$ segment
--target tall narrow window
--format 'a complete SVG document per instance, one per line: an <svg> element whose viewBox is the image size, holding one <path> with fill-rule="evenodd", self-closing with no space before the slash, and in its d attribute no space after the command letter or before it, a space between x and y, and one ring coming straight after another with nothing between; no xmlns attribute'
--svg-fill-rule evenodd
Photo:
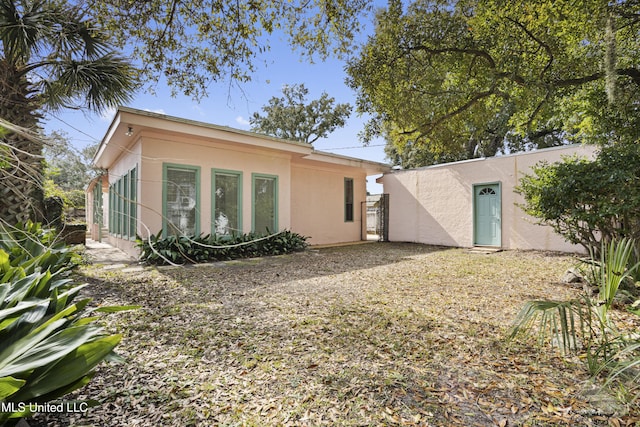
<svg viewBox="0 0 640 427"><path fill-rule="evenodd" d="M276 232L278 228L277 215L277 176L261 175L253 174L253 231L259 233L272 232Z"/></svg>
<svg viewBox="0 0 640 427"><path fill-rule="evenodd" d="M121 177L114 183L110 184L109 189L109 232L114 235L124 238L134 238L136 234L136 228L137 196L136 192L137 184L137 167L134 168ZM101 195L101 185L99 189Z"/></svg>
<svg viewBox="0 0 640 427"><path fill-rule="evenodd" d="M213 193L212 197L213 205L212 232L218 235L229 235L242 232L242 226L241 222L242 210L241 204L242 196L242 175L240 172L230 171L214 170L212 174L213 179L212 188Z"/></svg>
<svg viewBox="0 0 640 427"><path fill-rule="evenodd" d="M109 233L113 234L115 231L114 226L114 222L115 214L114 216L115 208L114 185L115 184L109 184L109 194L108 217L108 225Z"/></svg>
<svg viewBox="0 0 640 427"><path fill-rule="evenodd" d="M121 233L124 238L129 238L129 189L130 177L128 173L121 178L121 194L120 194L122 210L121 211L121 215L119 219L120 223L120 227Z"/></svg>
<svg viewBox="0 0 640 427"><path fill-rule="evenodd" d="M116 203L115 216L114 220L115 224L115 234L120 236L122 232L121 226L122 222L121 223L122 203L123 200L122 195L122 179L119 179L116 183L116 191L115 195Z"/></svg>
<svg viewBox="0 0 640 427"><path fill-rule="evenodd" d="M131 238L135 238L137 231L136 223L137 217L137 167L129 172L130 179L129 198L129 235Z"/></svg>
<svg viewBox="0 0 640 427"><path fill-rule="evenodd" d="M195 235L199 233L199 168L179 165L170 165L164 164L164 183L163 187L164 213L164 230L166 234Z"/></svg>
<svg viewBox="0 0 640 427"><path fill-rule="evenodd" d="M344 206L345 213L344 217L346 222L354 222L354 187L352 178L345 178L344 181Z"/></svg>

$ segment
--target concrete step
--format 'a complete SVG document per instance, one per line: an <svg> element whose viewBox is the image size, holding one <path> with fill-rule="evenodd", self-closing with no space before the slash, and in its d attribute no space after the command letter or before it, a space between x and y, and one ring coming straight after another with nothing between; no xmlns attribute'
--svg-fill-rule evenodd
<svg viewBox="0 0 640 427"><path fill-rule="evenodd" d="M469 253L480 254L491 254L499 252L501 252L503 249L499 247L485 246L475 246L469 249Z"/></svg>

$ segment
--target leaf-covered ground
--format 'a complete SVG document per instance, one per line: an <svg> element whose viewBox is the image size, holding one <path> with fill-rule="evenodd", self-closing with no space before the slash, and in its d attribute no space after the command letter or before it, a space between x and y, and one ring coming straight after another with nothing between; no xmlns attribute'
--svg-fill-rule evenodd
<svg viewBox="0 0 640 427"><path fill-rule="evenodd" d="M577 263L573 257L547 253L510 251L488 255L472 254L467 251L418 245L378 243L313 250L287 256L192 267L149 269L141 271L106 270L96 266L83 268L84 279L90 282L89 292L101 304L140 304L143 309L109 316L108 329L125 335L117 351L129 361L122 365L102 365L93 381L74 397L99 399L102 403L84 415L40 416L33 421L49 425L142 426L288 426L367 426L390 425L426 426L549 425L634 425L635 410L595 392L581 361L561 357L551 349L537 347L534 339L507 344L504 336L524 301L543 298L566 299L577 294L559 281L564 271Z"/></svg>

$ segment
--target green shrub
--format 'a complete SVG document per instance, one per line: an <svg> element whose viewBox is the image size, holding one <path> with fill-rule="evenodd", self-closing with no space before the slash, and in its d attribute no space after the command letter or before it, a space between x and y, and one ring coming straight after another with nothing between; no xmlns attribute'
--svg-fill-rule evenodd
<svg viewBox="0 0 640 427"><path fill-rule="evenodd" d="M43 228L40 224L29 221L24 224L20 223L13 227L0 224L0 250L4 250L9 256L9 261L12 266L20 266L28 274L33 272L37 268L54 272L61 270L69 271L80 262L80 256L76 253L62 241L58 241L56 230Z"/></svg>
<svg viewBox="0 0 640 427"><path fill-rule="evenodd" d="M108 312L117 311L134 307L105 307L98 309L87 308L91 298L76 299L84 285L75 285L69 277L69 271L74 265L72 251L58 243L53 243L54 237L35 223L9 230L5 229L0 233L0 348L0 402L16 404L17 411L0 413L0 425L13 425L21 418L31 415L28 403L42 403L56 399L87 384L92 379L94 367L107 358L118 360L113 350L121 339L121 335L108 335L96 321L97 317L85 317L90 313L103 311ZM20 409L19 403L25 404L24 409Z"/></svg>
<svg viewBox="0 0 640 427"><path fill-rule="evenodd" d="M640 143L628 144L621 144L603 147L594 160L568 158L561 162L550 164L542 162L532 167L532 173L522 177L517 191L523 196L524 202L521 206L526 213L538 219L541 224L549 225L569 242L582 245L588 251L600 251L600 241L609 242L614 239L630 238L640 242ZM640 261L640 252L636 251L635 258Z"/></svg>
<svg viewBox="0 0 640 427"><path fill-rule="evenodd" d="M598 288L597 298L587 293L578 298L566 301L555 301L543 300L527 302L517 317L511 330L510 340L521 334L538 329L540 343L546 342L549 338L566 353L582 353L589 373L595 376L606 374L608 383L614 379L631 376L631 381L618 384L623 387L627 384L636 384L640 376L636 369L640 366L640 340L636 333L630 334L619 330L610 318L610 313L621 284L632 276L639 266L634 260L633 255L635 243L632 239L613 240L607 243L602 242L598 257L592 251L589 263L593 270L592 276ZM636 309L640 302L636 302L628 311L640 316L640 310ZM634 390L637 397L640 395Z"/></svg>
<svg viewBox="0 0 640 427"><path fill-rule="evenodd" d="M233 236L202 235L198 236L174 236L162 237L161 232L146 239L137 237L137 244L141 251L141 260L153 264L175 264L196 263L285 254L303 250L307 247L306 237L290 231L282 231L282 232L266 236L252 233Z"/></svg>

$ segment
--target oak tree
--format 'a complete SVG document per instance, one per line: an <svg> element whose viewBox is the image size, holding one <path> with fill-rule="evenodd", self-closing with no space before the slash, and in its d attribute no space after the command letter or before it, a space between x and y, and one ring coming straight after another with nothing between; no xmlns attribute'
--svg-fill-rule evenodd
<svg viewBox="0 0 640 427"><path fill-rule="evenodd" d="M312 144L319 139L325 137L336 129L344 126L352 108L348 103L335 104L335 99L324 92L318 100L306 101L309 92L303 83L299 85L285 85L282 90L283 97L272 97L267 105L261 108L265 115L255 112L250 119L251 130L280 138Z"/></svg>
<svg viewBox="0 0 640 427"><path fill-rule="evenodd" d="M637 140L640 127L640 47L637 36L640 25L640 3L630 0L613 2L581 0L571 2L512 0L416 0L405 9L399 0L391 0L388 7L377 14L375 32L348 65L349 83L358 93L357 111L374 114L364 133L365 139L379 135L386 136L398 162L411 152L420 153L428 161L451 158L466 158L493 154L503 149L512 151L556 145L574 141L595 142Z"/></svg>
<svg viewBox="0 0 640 427"><path fill-rule="evenodd" d="M97 0L86 4L87 8L112 34L121 46L131 50L134 57L144 64L143 74L151 83L164 79L174 90L199 99L206 97L210 84L226 79L239 84L250 80L262 55L269 52L273 37L286 36L292 48L299 48L303 56L325 58L331 54L344 55L352 52L352 41L361 28L363 18L372 8L371 0L239 0L235 1L217 0L155 0L141 1Z"/></svg>

